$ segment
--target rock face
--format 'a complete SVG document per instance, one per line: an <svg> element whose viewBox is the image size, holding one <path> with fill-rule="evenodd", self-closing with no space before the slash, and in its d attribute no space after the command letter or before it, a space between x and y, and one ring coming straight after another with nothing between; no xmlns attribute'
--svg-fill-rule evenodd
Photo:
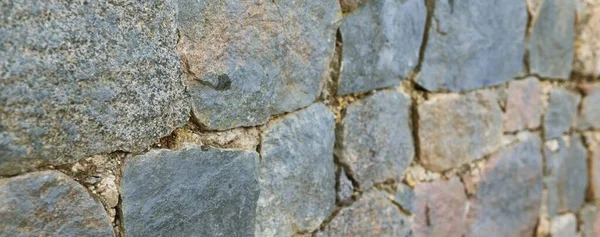
<svg viewBox="0 0 600 237"><path fill-rule="evenodd" d="M350 104L346 109L346 114L337 129L336 154L340 161L348 166L353 176L359 184L361 189L366 190L376 183L392 180L398 181L401 177L404 170L414 157L414 147L412 139L412 133L409 126L409 117L410 99L402 93L397 91L380 91L373 95Z"/></svg>
<svg viewBox="0 0 600 237"><path fill-rule="evenodd" d="M438 180L431 183L424 183L418 184L415 188L416 199L415 208L415 217L412 228L415 236L438 236L459 237L463 236L465 231L468 211L468 205L464 187L458 178L455 177L447 181Z"/></svg>
<svg viewBox="0 0 600 237"><path fill-rule="evenodd" d="M0 17L0 38L3 43L0 48L0 131L0 174L9 175L16 174L43 164L60 164L91 155L119 150L140 151L184 122L189 112L180 75L180 64L174 48L177 40L175 21L176 5L173 1L148 1L114 5L105 1L95 1L88 4L51 1L18 0L14 1L1 1L0 8L4 10Z"/></svg>
<svg viewBox="0 0 600 237"><path fill-rule="evenodd" d="M553 0L543 0L533 18L533 24L530 37L527 43L529 54L529 62L530 72L546 78L568 79L571 72L571 68L573 56L575 33L575 1Z"/></svg>
<svg viewBox="0 0 600 237"><path fill-rule="evenodd" d="M514 81L509 83L506 102L506 111L504 117L504 130L511 132L527 129L533 129L540 126L543 109L542 100L542 90L539 81L534 77L530 77L524 80Z"/></svg>
<svg viewBox="0 0 600 237"><path fill-rule="evenodd" d="M399 205L405 210L411 213L415 213L415 201L416 197L414 192L409 186L402 183L399 183L397 188L396 193L394 200L394 202L395 202Z"/></svg>
<svg viewBox="0 0 600 237"><path fill-rule="evenodd" d="M412 236L409 224L409 220L406 216L402 215L398 209L389 201L385 194L377 190L372 190L363 194L361 198L350 206L341 210L336 216L322 231L317 233L317 237L332 237L371 236L384 236L407 237Z"/></svg>
<svg viewBox="0 0 600 237"><path fill-rule="evenodd" d="M420 161L425 167L435 171L443 171L482 157L486 154L492 152L501 144L502 136L502 112L493 93L489 91L480 91L459 96L458 94L441 95L418 105L418 132L420 143Z"/></svg>
<svg viewBox="0 0 600 237"><path fill-rule="evenodd" d="M600 83L593 84L586 84L579 87L585 95L582 100L578 123L577 122L577 127L584 130L592 128L596 129L600 128Z"/></svg>
<svg viewBox="0 0 600 237"><path fill-rule="evenodd" d="M570 237L577 236L577 219L572 213L568 213L563 215L552 218L550 232L552 237Z"/></svg>
<svg viewBox="0 0 600 237"><path fill-rule="evenodd" d="M500 84L523 72L524 38L527 20L526 2L521 0L511 0L499 2L489 1L467 0L469 1L436 1L424 57L419 75L415 81L429 91L465 91Z"/></svg>
<svg viewBox="0 0 600 237"><path fill-rule="evenodd" d="M559 147L557 151L553 152L546 147L544 151L546 159L546 186L548 190L548 216L552 217L557 214L567 211L576 212L584 202L588 182L587 155L587 151L582 142L581 137L578 135L570 138L569 146L565 140L559 139Z"/></svg>
<svg viewBox="0 0 600 237"><path fill-rule="evenodd" d="M143 155L126 159L121 185L121 191L124 231L126 236L250 236L254 231L255 210L259 192L256 177L258 154L253 151L222 150L211 148L203 148L193 145L189 145L180 151L160 150L153 150Z"/></svg>
<svg viewBox="0 0 600 237"><path fill-rule="evenodd" d="M580 96L562 88L555 88L550 91L550 98L548 107L544 119L544 132L546 140L559 137L570 130L572 126L575 126L578 108L580 100Z"/></svg>
<svg viewBox="0 0 600 237"><path fill-rule="evenodd" d="M7 179L0 180L0 236L97 236L101 237L114 236L113 229L108 216L101 203L91 195L84 187L66 175L57 171L42 171L27 174Z"/></svg>
<svg viewBox="0 0 600 237"><path fill-rule="evenodd" d="M530 135L523 141L505 148L494 154L486 163L472 203L469 215L470 226L465 236L481 236L481 233L485 233L489 236L533 236L540 208L543 188L542 177L542 157L540 153L540 139Z"/></svg>
<svg viewBox="0 0 600 237"><path fill-rule="evenodd" d="M339 95L369 91L373 89L399 85L400 79L407 77L408 73L418 64L420 47L425 26L426 16L426 8L423 0L383 0L381 1L369 1L363 6L345 18L340 28L343 41L342 66L338 89Z"/></svg>
<svg viewBox="0 0 600 237"><path fill-rule="evenodd" d="M280 120L271 121L263 128L262 139L260 172L259 176L260 192L257 209L255 236L290 236L297 232L303 232L312 231L319 227L322 221L329 217L334 208L336 194L333 152L334 142L334 116L322 103L317 103L303 110L287 115Z"/></svg>
<svg viewBox="0 0 600 237"><path fill-rule="evenodd" d="M337 198L338 201L344 201L348 200L352 197L354 190L354 189L353 185L351 181L347 176L343 168L338 177Z"/></svg>
<svg viewBox="0 0 600 237"><path fill-rule="evenodd" d="M178 47L182 60L186 81L192 100L192 109L195 119L210 129L222 130L240 126L251 126L265 123L270 115L292 111L313 103L319 94L322 79L327 75L327 68L334 49L336 28L341 18L340 6L336 0L282 1L239 1L235 0L219 1L195 1L179 0L179 13L178 20L181 37Z"/></svg>

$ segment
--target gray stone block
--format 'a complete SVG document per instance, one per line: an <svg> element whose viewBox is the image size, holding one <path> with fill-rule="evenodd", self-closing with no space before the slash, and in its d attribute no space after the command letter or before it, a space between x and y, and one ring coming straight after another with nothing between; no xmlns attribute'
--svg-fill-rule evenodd
<svg viewBox="0 0 600 237"><path fill-rule="evenodd" d="M559 137L566 133L575 125L578 111L578 108L581 97L580 95L573 93L563 88L555 88L550 91L548 107L544 117L544 135L547 140Z"/></svg>
<svg viewBox="0 0 600 237"><path fill-rule="evenodd" d="M415 212L415 194L414 192L409 186L402 183L399 183L397 187L396 196L395 194L394 202L395 202L399 205L406 211L413 213Z"/></svg>
<svg viewBox="0 0 600 237"><path fill-rule="evenodd" d="M578 128L583 130L590 129L600 129L600 83L594 83L580 86L580 89L584 92L585 96L581 102L581 107L579 117L577 124Z"/></svg>

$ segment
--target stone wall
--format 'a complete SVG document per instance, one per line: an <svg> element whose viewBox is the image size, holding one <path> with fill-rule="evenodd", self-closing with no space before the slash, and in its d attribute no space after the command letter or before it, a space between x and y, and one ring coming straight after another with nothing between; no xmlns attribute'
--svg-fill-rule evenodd
<svg viewBox="0 0 600 237"><path fill-rule="evenodd" d="M585 236L600 236L600 1L594 0L262 0L249 1L227 0L68 1L0 0L0 236Z"/></svg>

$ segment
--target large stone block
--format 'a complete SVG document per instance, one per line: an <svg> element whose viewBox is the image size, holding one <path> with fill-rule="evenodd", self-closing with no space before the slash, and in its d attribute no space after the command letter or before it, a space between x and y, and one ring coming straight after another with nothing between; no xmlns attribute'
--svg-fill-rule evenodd
<svg viewBox="0 0 600 237"><path fill-rule="evenodd" d="M260 171L259 175L260 193L257 208L257 215L255 236L291 236L297 232L304 232L316 230L323 221L330 216L334 208L336 196L335 181L335 171L333 154L334 140L334 120L333 113L321 103L317 103L303 110L289 114L280 119L269 122L263 130L262 139Z"/></svg>
<svg viewBox="0 0 600 237"><path fill-rule="evenodd" d="M589 129L600 129L600 83L596 83L592 84L584 84L579 87L585 95L582 100L579 112L579 118L577 123L577 127L582 130Z"/></svg>
<svg viewBox="0 0 600 237"><path fill-rule="evenodd" d="M428 36L425 53L419 75L415 81L429 91L465 91L499 84L507 81L524 71L523 59L524 53L524 37L528 19L525 0L494 1L465 0L461 1L436 1Z"/></svg>
<svg viewBox="0 0 600 237"><path fill-rule="evenodd" d="M463 184L456 177L446 181L440 180L429 183L420 183L415 188L416 199L415 208L415 216L412 227L415 237L436 236L459 237L464 235L467 225L468 203Z"/></svg>
<svg viewBox="0 0 600 237"><path fill-rule="evenodd" d="M469 217L470 226L467 231L466 237L480 236L485 232L485 236L497 237L510 236L533 236L540 209L543 189L542 177L543 173L542 166L541 143L539 138L529 134L523 141L505 148L494 154L486 163L472 201Z"/></svg>
<svg viewBox="0 0 600 237"><path fill-rule="evenodd" d="M0 2L0 42L0 109L0 174L12 175L40 165L67 163L91 155L119 150L130 151L140 151L185 122L189 112L181 78L179 59L174 49L178 40L175 21L176 5L173 1L125 1L121 4L113 4L107 1L93 1L89 2L17 0Z"/></svg>
<svg viewBox="0 0 600 237"><path fill-rule="evenodd" d="M181 38L178 47L182 59L186 85L192 98L192 109L195 119L209 129L222 130L240 126L251 126L265 123L271 115L295 110L309 105L314 102L319 94L322 81L328 74L328 65L334 50L336 28L341 20L341 12L339 4L336 0L242 1L235 0L219 1L199 1L179 0L179 12L178 21Z"/></svg>
<svg viewBox="0 0 600 237"><path fill-rule="evenodd" d="M340 77L338 85L338 95L369 91L374 89L399 85L401 79L406 78L411 70L418 64L420 47L422 41L426 18L426 8L423 0L383 0L379 1L369 1L359 9L345 17L340 29L343 41L342 64Z"/></svg>
<svg viewBox="0 0 600 237"><path fill-rule="evenodd" d="M559 137L568 132L575 125L578 112L578 108L581 96L562 88L555 88L550 91L549 98L549 104L544 119L544 135L547 140Z"/></svg>
<svg viewBox="0 0 600 237"><path fill-rule="evenodd" d="M95 199L85 188L68 176L57 171L42 171L0 180L0 236L96 236L103 237L114 236L113 228L107 213L99 200Z"/></svg>
<svg viewBox="0 0 600 237"><path fill-rule="evenodd" d="M121 183L122 215L125 236L251 236L254 232L254 224L256 207L259 191L256 178L259 155L253 151L224 150L188 145L181 150L176 151L166 150L152 150L145 154L126 159L124 165Z"/></svg>
<svg viewBox="0 0 600 237"><path fill-rule="evenodd" d="M539 81L534 77L529 77L529 78L522 80L510 82L508 88L506 99L506 111L504 115L504 130L511 132L527 129L534 129L540 126L543 109L542 98L542 90Z"/></svg>
<svg viewBox="0 0 600 237"><path fill-rule="evenodd" d="M530 72L545 78L568 79L570 75L573 56L575 33L575 1L571 0L543 0L536 11L533 15L533 23L530 36L527 43L528 51Z"/></svg>
<svg viewBox="0 0 600 237"><path fill-rule="evenodd" d="M431 99L418 106L418 130L420 149L420 161L425 167L435 171L443 171L482 157L495 150L501 145L503 129L502 124L502 112L496 100L495 94L490 91L481 91L460 95L456 94L442 95Z"/></svg>
<svg viewBox="0 0 600 237"><path fill-rule="evenodd" d="M389 180L398 181L401 177L404 170L412 160L415 154L411 131L409 126L410 120L409 112L411 100L403 93L396 91L380 91L371 96L359 100L349 105L346 109L346 114L337 129L336 154L340 162L348 166L352 175L358 183L361 189L367 190L375 183L379 183Z"/></svg>

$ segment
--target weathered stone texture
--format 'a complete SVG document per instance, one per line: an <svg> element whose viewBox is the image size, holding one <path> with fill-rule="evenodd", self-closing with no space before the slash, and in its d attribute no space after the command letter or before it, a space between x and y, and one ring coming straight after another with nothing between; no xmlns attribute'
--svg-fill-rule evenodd
<svg viewBox="0 0 600 237"><path fill-rule="evenodd" d="M351 181L347 176L346 172L342 169L338 177L337 198L338 201L343 201L350 200L353 194L354 190L354 189L353 185Z"/></svg>
<svg viewBox="0 0 600 237"><path fill-rule="evenodd" d="M43 164L60 164L91 155L119 150L140 151L183 123L189 112L181 77L179 60L174 50L177 39L175 22L176 4L171 1L130 1L116 5L106 1L87 2L18 0L0 2L0 56L0 141L0 174L16 174Z"/></svg>
<svg viewBox="0 0 600 237"><path fill-rule="evenodd" d="M580 95L574 93L562 88L555 88L550 91L549 98L549 104L546 112L544 116L544 135L547 140L559 137L568 132L576 123L578 108L579 103L581 99Z"/></svg>
<svg viewBox="0 0 600 237"><path fill-rule="evenodd" d="M525 140L505 148L494 154L487 162L482 172L480 181L473 199L469 215L469 227L466 236L481 236L481 233L486 233L486 236L532 236L536 225L540 208L543 188L542 173L541 141L533 135L528 135Z"/></svg>
<svg viewBox="0 0 600 237"><path fill-rule="evenodd" d="M465 91L500 84L523 72L524 39L527 22L526 2L522 0L494 1L464 0L466 1L436 1L424 57L419 76L415 81L429 91Z"/></svg>
<svg viewBox="0 0 600 237"><path fill-rule="evenodd" d="M579 118L577 123L577 127L584 130L587 129L600 129L600 83L595 83L593 84L584 84L579 87L582 91L585 96L582 98L579 114Z"/></svg>
<svg viewBox="0 0 600 237"><path fill-rule="evenodd" d="M527 43L528 51L530 72L545 78L568 79L571 72L571 68L573 56L575 33L575 14L576 12L574 0L543 0L534 15L532 29Z"/></svg>
<svg viewBox="0 0 600 237"><path fill-rule="evenodd" d="M96 199L81 185L66 175L57 171L42 171L27 174L7 179L0 180L0 236L114 236L113 229L108 216L101 203Z"/></svg>
<svg viewBox="0 0 600 237"><path fill-rule="evenodd" d="M542 90L539 81L534 77L529 77L529 78L522 80L510 82L508 88L506 99L506 111L504 115L504 130L511 132L527 129L533 129L539 127L541 123L541 118L543 110L542 97Z"/></svg>
<svg viewBox="0 0 600 237"><path fill-rule="evenodd" d="M262 136L261 159L259 178L260 192L257 208L257 215L255 236L290 236L297 232L313 231L329 216L333 210L336 195L333 151L334 143L334 116L322 103L317 103L303 110L287 115L281 119L269 122L263 130Z"/></svg>
<svg viewBox="0 0 600 237"><path fill-rule="evenodd" d="M545 181L548 192L548 216L552 217L559 213L569 211L576 212L584 202L586 191L588 184L587 157L587 151L582 142L581 137L578 135L571 137L568 142L563 139L559 139L559 147L557 151L553 152L547 148L544 149L546 160L546 174Z"/></svg>
<svg viewBox="0 0 600 237"><path fill-rule="evenodd" d="M416 197L415 193L409 186L402 183L399 183L397 187L396 193L395 197L393 201L397 203L399 205L406 211L413 213L415 212L415 203Z"/></svg>
<svg viewBox="0 0 600 237"><path fill-rule="evenodd" d="M415 155L411 129L409 125L410 119L409 115L410 99L402 93L397 91L380 91L371 96L359 100L347 106L345 116L338 127L335 152L340 162L346 164L350 169L351 174L358 183L361 189L366 190L376 183L392 180L398 181L401 177L404 170L412 160Z"/></svg>
<svg viewBox="0 0 600 237"><path fill-rule="evenodd" d="M586 137L586 141L589 146L590 153L589 156L589 169L590 173L589 176L590 180L589 185L590 183L589 192L590 198L596 200L600 199L600 134L596 133L588 133Z"/></svg>
<svg viewBox="0 0 600 237"><path fill-rule="evenodd" d="M502 112L492 91L478 91L459 96L458 94L442 95L431 99L418 106L418 136L420 147L420 161L425 167L435 171L443 171L482 157L495 150L501 145L503 129L502 124Z"/></svg>
<svg viewBox="0 0 600 237"><path fill-rule="evenodd" d="M343 209L333 219L322 231L318 232L316 236L321 237L341 237L364 236L382 236L407 237L412 236L408 217L404 216L389 200L383 192L376 190L372 190L363 194L361 198L350 206Z"/></svg>
<svg viewBox="0 0 600 237"><path fill-rule="evenodd" d="M319 94L322 79L327 75L329 61L333 53L337 26L341 20L341 11L337 0L279 1L195 1L179 0L179 13L178 20L181 37L178 49L182 58L185 80L192 98L192 110L196 120L208 128L220 130L241 126L251 126L265 123L270 115L292 111L313 103Z"/></svg>
<svg viewBox="0 0 600 237"><path fill-rule="evenodd" d="M415 208L415 218L412 227L415 236L436 236L459 237L463 236L465 232L467 223L468 205L464 187L458 178L455 177L447 181L439 180L429 183L424 183L418 184L415 188L416 199Z"/></svg>
<svg viewBox="0 0 600 237"><path fill-rule="evenodd" d="M575 53L573 67L574 72L587 76L600 77L600 26L600 1L594 0L586 0L582 10L577 18L578 20L576 29L577 31L575 42Z"/></svg>
<svg viewBox="0 0 600 237"><path fill-rule="evenodd" d="M383 0L379 1L369 1L363 6L347 16L344 20L340 28L343 41L342 64L341 73L338 86L338 95L369 91L373 89L399 85L401 79L406 78L409 72L418 64L420 47L425 26L426 16L426 8L423 0Z"/></svg>
<svg viewBox="0 0 600 237"><path fill-rule="evenodd" d="M223 150L189 145L178 151L164 150L152 150L146 154L129 158L125 160L121 184L122 218L125 236L250 236L254 231L255 210L259 192L256 176L259 155L253 151L245 151Z"/></svg>
<svg viewBox="0 0 600 237"><path fill-rule="evenodd" d="M583 233L583 237L595 237L600 235L600 212L598 207L590 204L583 206L580 212L580 220L582 221L582 225L581 232Z"/></svg>
<svg viewBox="0 0 600 237"><path fill-rule="evenodd" d="M577 221L575 216L571 212L566 214L562 215L552 218L551 222L550 233L552 237L575 237L577 234Z"/></svg>

